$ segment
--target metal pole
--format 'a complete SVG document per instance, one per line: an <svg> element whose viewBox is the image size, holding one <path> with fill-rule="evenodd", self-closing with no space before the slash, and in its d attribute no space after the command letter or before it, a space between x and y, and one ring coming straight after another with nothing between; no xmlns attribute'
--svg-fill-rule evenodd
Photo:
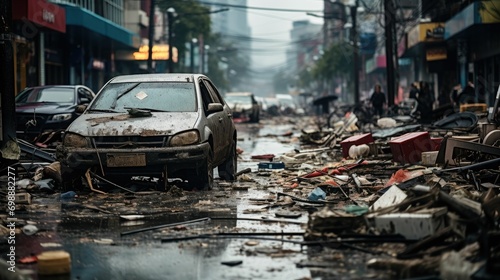
<svg viewBox="0 0 500 280"><path fill-rule="evenodd" d="M149 39L148 46L149 46L148 51L148 55L147 68L149 73L153 73L152 59L153 49L154 34L155 24L155 0L150 0L150 9L149 18L148 41Z"/></svg>
<svg viewBox="0 0 500 280"><path fill-rule="evenodd" d="M173 53L172 34L172 26L173 20L172 22L173 17L173 13L170 11L166 14L168 14L168 48L169 53L168 60L168 71L169 73L173 73Z"/></svg>
<svg viewBox="0 0 500 280"><path fill-rule="evenodd" d="M196 38L192 38L190 46L191 46L190 51L190 64L191 73L193 73L195 72L194 67L194 59L195 61L194 54L194 49L196 46L197 40Z"/></svg>
<svg viewBox="0 0 500 280"><path fill-rule="evenodd" d="M384 5L385 11L384 15L385 19L385 34L386 38L385 45L386 50L387 84L387 102L388 106L394 105L394 99L396 87L395 86L395 80L394 41L395 9L393 0L384 0Z"/></svg>
<svg viewBox="0 0 500 280"><path fill-rule="evenodd" d="M354 84L354 101L356 105L358 105L360 101L359 84L359 58L358 43L357 36L358 38L357 29L357 15L358 1L356 0L355 2L355 6L351 7L352 27L352 31L353 53L353 74L354 80L353 78Z"/></svg>
<svg viewBox="0 0 500 280"><path fill-rule="evenodd" d="M18 160L20 156L20 148L16 140L15 98L14 85L15 84L14 67L13 39L12 34L12 1L0 1L0 106L1 110L0 117L1 132L0 137L1 160L2 166L10 160Z"/></svg>

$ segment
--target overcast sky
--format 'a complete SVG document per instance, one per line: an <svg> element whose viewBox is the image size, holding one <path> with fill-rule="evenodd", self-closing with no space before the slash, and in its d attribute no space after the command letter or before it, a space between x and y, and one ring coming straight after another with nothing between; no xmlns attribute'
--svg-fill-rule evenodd
<svg viewBox="0 0 500 280"><path fill-rule="evenodd" d="M314 12L319 15L323 9L323 0L247 0L247 6L251 8L247 9L248 17L248 21L252 31L252 37L254 40L252 44L252 56L253 66L257 68L265 68L270 67L277 68L285 65L286 51L290 44L290 33L293 21L302 20L309 20L313 23L322 24L322 19L317 17L307 15L306 12ZM293 10L301 10L304 12L293 12L271 11L255 9L251 9L252 7Z"/></svg>

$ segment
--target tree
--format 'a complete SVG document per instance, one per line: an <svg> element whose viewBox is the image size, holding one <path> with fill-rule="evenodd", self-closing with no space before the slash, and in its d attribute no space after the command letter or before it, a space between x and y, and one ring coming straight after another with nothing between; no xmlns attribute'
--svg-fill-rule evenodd
<svg viewBox="0 0 500 280"><path fill-rule="evenodd" d="M185 57L186 48L185 43L190 41L194 38L202 37L203 38L209 38L211 27L210 12L209 8L201 5L196 0L157 0L157 5L163 13L166 13L167 9L171 7L175 9L176 16L174 20L172 29L173 33L173 44L178 50L178 57L181 58Z"/></svg>
<svg viewBox="0 0 500 280"><path fill-rule="evenodd" d="M318 61L316 65L313 69L313 77L317 79L331 80L334 76L342 76L349 75L352 65L352 47L346 43L338 43L331 46Z"/></svg>
<svg viewBox="0 0 500 280"><path fill-rule="evenodd" d="M352 69L353 65L352 61L353 51L353 47L345 42L340 42L342 43L333 44L330 48L326 50L322 57L318 60L316 65L312 70L312 76L316 79L325 82L329 84L333 82L335 78L339 78L343 80L347 77L351 77L353 71Z"/></svg>

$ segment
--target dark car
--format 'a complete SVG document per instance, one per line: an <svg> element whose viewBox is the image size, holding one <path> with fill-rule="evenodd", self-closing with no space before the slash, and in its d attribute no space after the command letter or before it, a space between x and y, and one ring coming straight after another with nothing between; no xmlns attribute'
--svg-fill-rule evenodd
<svg viewBox="0 0 500 280"><path fill-rule="evenodd" d="M225 180L235 180L237 159L236 148L237 136L230 109L208 77L198 74L139 74L114 77L100 91L84 113L73 122L64 133L62 144L58 149L57 156L62 165L73 171L73 175L82 174L90 169L117 182L124 183L132 176L144 176L162 179L161 190L169 190L169 179L181 179L184 183L183 188L207 190L212 188L213 176L213 168L218 167L219 176Z"/></svg>
<svg viewBox="0 0 500 280"><path fill-rule="evenodd" d="M83 112L85 108L96 95L91 89L82 85L52 85L50 86L39 86L26 88L16 96L15 100L16 104L16 131L19 138L32 141L45 132L63 130Z"/></svg>

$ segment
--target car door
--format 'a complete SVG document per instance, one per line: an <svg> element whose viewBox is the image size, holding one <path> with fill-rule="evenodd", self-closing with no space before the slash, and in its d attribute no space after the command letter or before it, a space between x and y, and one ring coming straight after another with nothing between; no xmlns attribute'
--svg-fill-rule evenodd
<svg viewBox="0 0 500 280"><path fill-rule="evenodd" d="M224 106L224 111L220 112L222 119L220 123L221 135L221 149L226 150L231 145L232 139L232 129L233 125L232 114L229 108L225 103L223 99L215 86L208 78L205 82L210 93L214 100Z"/></svg>
<svg viewBox="0 0 500 280"><path fill-rule="evenodd" d="M223 137L222 137L224 132L222 123L224 119L224 111L208 113L208 104L213 103L220 103L220 101L214 99L204 79L200 78L198 81L199 86L202 99L203 106L203 110L207 121L207 125L212 132L213 141L214 161L220 161L220 151L224 148Z"/></svg>

